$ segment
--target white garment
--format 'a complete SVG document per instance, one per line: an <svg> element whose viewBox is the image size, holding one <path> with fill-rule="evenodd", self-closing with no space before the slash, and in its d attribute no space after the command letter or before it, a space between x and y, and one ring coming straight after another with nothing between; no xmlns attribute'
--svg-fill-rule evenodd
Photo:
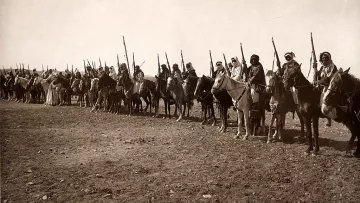
<svg viewBox="0 0 360 203"><path fill-rule="evenodd" d="M241 77L242 64L238 61L237 60L234 64L233 62L233 68L231 70L231 78L237 81L241 81L242 78Z"/></svg>
<svg viewBox="0 0 360 203"><path fill-rule="evenodd" d="M252 103L256 103L259 102L259 94L260 93L256 92L255 88L255 84L252 84L251 86L250 93L251 91Z"/></svg>

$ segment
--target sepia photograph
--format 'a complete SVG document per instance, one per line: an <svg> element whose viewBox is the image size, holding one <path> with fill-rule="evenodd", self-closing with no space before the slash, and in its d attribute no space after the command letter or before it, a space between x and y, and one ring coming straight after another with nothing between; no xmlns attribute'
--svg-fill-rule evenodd
<svg viewBox="0 0 360 203"><path fill-rule="evenodd" d="M356 0L99 0L0 0L0 203L101 203L132 202L136 203L189 202L253 203L286 202L302 203L309 202L360 202L360 1Z"/></svg>

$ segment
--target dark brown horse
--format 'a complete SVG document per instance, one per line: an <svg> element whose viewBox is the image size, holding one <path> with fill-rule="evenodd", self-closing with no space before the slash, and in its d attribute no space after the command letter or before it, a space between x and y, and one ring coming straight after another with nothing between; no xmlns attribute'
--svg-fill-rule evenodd
<svg viewBox="0 0 360 203"><path fill-rule="evenodd" d="M305 124L308 141L308 148L304 153L309 154L312 150L314 155L319 152L319 143L318 139L319 135L319 117L321 116L320 103L321 91L313 86L303 75L300 68L287 68L284 73L283 80L284 86L287 91L293 86L297 90L298 106L300 115L303 119ZM314 133L315 149L314 149L312 137L312 129Z"/></svg>
<svg viewBox="0 0 360 203"><path fill-rule="evenodd" d="M170 112L171 108L170 108L172 104L175 104L173 97L172 96L168 90L166 89L167 83L167 81L163 79L156 76L155 77L155 92L150 93L152 94L153 105L155 109L155 117L158 117L159 115L159 102L160 98L163 99L165 111L165 115L164 118L171 118L171 114ZM177 112L177 106L175 105L175 111L174 116L176 116Z"/></svg>
<svg viewBox="0 0 360 203"><path fill-rule="evenodd" d="M184 104L183 115L185 115L187 109L187 112L186 117L189 117L190 115L190 110L194 104L193 101L195 97L194 94L198 79L198 77L189 77L185 80L184 81L183 85L184 93Z"/></svg>
<svg viewBox="0 0 360 203"><path fill-rule="evenodd" d="M202 108L202 119L201 125L205 124L207 120L207 113L209 110L209 117L211 116L213 119L213 127L216 123L216 119L213 106L214 100L211 90L212 87L215 80L211 78L203 75L203 76L199 78L196 86L194 95L198 100L201 104Z"/></svg>
<svg viewBox="0 0 360 203"><path fill-rule="evenodd" d="M271 97L269 102L271 114L271 118L269 128L267 143L271 143L272 138L275 139L277 136L280 140L284 139L282 135L285 122L286 114L289 112L295 113L293 112L296 111L300 121L301 125L301 133L300 137L303 138L304 134L304 122L302 117L297 109L297 107L293 100L294 100L290 91L286 91L281 77L279 77L276 73L270 70L266 74L265 79L266 77L266 91ZM272 126L275 119L276 119L276 130L273 136L272 135Z"/></svg>
<svg viewBox="0 0 360 203"><path fill-rule="evenodd" d="M350 131L352 136L351 137L346 150L346 154L351 152L352 144L357 136L358 141L357 148L353 155L360 157L360 80L349 74L349 69L345 71L339 69L338 73L335 73L331 80L328 88L323 97L322 112L337 122L343 123Z"/></svg>

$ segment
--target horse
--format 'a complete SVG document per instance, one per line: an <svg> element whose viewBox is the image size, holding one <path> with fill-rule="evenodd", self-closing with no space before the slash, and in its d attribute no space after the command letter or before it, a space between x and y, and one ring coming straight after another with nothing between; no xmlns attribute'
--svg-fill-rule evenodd
<svg viewBox="0 0 360 203"><path fill-rule="evenodd" d="M152 106L152 96L151 92L153 92L154 94L156 87L155 82L152 81L144 78L143 83L141 86L142 87L139 92L139 97L143 98L144 102L145 100L146 106L144 112L145 115L147 113L147 109L149 108L149 112L151 116Z"/></svg>
<svg viewBox="0 0 360 203"><path fill-rule="evenodd" d="M297 90L296 95L298 99L298 106L300 115L303 119L306 129L308 141L308 147L304 154L309 154L311 151L315 156L319 151L319 143L318 139L319 135L319 119L321 115L320 104L321 91L313 86L305 77L302 73L300 68L296 67L292 68L287 68L284 72L283 81L285 90L289 90L292 86ZM314 133L315 149L314 149L312 137L312 129Z"/></svg>
<svg viewBox="0 0 360 203"><path fill-rule="evenodd" d="M348 73L350 68L344 71L340 68L333 76L323 98L323 102L321 107L321 111L326 115L337 122L341 122L349 129L351 133L351 137L348 143L346 150L346 154L351 153L352 144L357 136L358 141L357 148L353 155L360 158L360 80Z"/></svg>
<svg viewBox="0 0 360 203"><path fill-rule="evenodd" d="M251 106L251 101L250 88L247 88L247 87L244 83L235 81L224 73L219 73L216 77L213 85L211 91L214 94L222 90L226 90L231 97L233 101L234 105L237 109L238 119L238 131L235 137L233 138L239 139L241 133L242 119L244 115L246 132L245 137L244 135L243 140L245 140L248 138L250 130L249 119L249 113Z"/></svg>
<svg viewBox="0 0 360 203"><path fill-rule="evenodd" d="M92 108L95 104L97 100L98 94L98 84L99 78L92 78L90 82L89 99L90 108L91 106Z"/></svg>
<svg viewBox="0 0 360 203"><path fill-rule="evenodd" d="M215 126L216 122L216 118L215 116L213 104L214 100L213 96L211 93L211 89L213 85L214 81L214 79L207 77L203 75L203 76L198 79L195 90L194 94L197 99L201 102L202 110L202 119L201 125L205 124L207 120L207 112L209 109L209 117L211 116L213 119L213 124L211 125Z"/></svg>
<svg viewBox="0 0 360 203"><path fill-rule="evenodd" d="M182 86L179 81L178 81L172 77L168 77L167 79L167 83L166 88L171 94L175 101L175 103L177 107L179 110L179 116L177 120L176 120L177 122L181 120L183 117L182 105L184 104L185 99L185 95L184 90Z"/></svg>
<svg viewBox="0 0 360 203"><path fill-rule="evenodd" d="M103 73L100 77L98 83L98 98L95 105L93 107L91 111L92 111L96 110L97 106L102 104L101 103L102 101L100 100L103 100L104 104L104 112L107 112L111 106L110 107L109 96L111 93L116 87L116 82L115 80L105 73Z"/></svg>
<svg viewBox="0 0 360 203"><path fill-rule="evenodd" d="M17 101L20 102L21 96L25 102L25 103L29 103L30 101L30 94L27 90L27 86L29 82L29 80L25 78L18 76L16 76L14 80L14 86L16 87Z"/></svg>
<svg viewBox="0 0 360 203"><path fill-rule="evenodd" d="M87 103L85 99L85 94L87 91L86 87L84 83L85 83L84 78L78 79L77 80L76 78L72 80L71 88L72 90L72 94L78 96L78 102L80 107L82 107L83 102L84 104L85 108Z"/></svg>
<svg viewBox="0 0 360 203"><path fill-rule="evenodd" d="M155 110L155 114L154 117L158 117L159 115L159 102L160 98L162 98L164 103L165 112L165 116L162 118L171 118L170 108L172 104L175 104L175 103L174 99L170 93L166 88L167 84L167 80L164 80L164 79L157 76L155 76L155 92L151 92L152 96L153 105ZM177 113L177 106L175 105L175 110L174 117Z"/></svg>
<svg viewBox="0 0 360 203"><path fill-rule="evenodd" d="M300 121L301 125L301 133L300 137L303 138L304 136L304 122L294 102L289 99L293 99L292 95L286 95L286 93L283 82L281 77L271 70L270 70L265 74L266 84L266 91L271 97L269 102L270 106L271 116L267 141L267 143L271 143L272 139L276 139L277 136L280 140L284 140L282 134L285 122L286 115L288 112L292 112L296 111ZM272 126L275 119L276 119L276 128L275 132L271 138ZM291 102L294 103L294 106L290 106Z"/></svg>
<svg viewBox="0 0 360 203"><path fill-rule="evenodd" d="M39 76L35 78L34 77L33 85L32 83L32 88L36 89L38 92L38 94L41 94L39 98L43 97L46 103L46 98L50 85L43 77Z"/></svg>
<svg viewBox="0 0 360 203"><path fill-rule="evenodd" d="M57 86L56 90L59 94L59 97L60 101L59 105L65 105L63 104L70 105L71 105L71 99L72 91L70 81L70 79L68 79L62 76L58 75L54 77L53 85Z"/></svg>
<svg viewBox="0 0 360 203"><path fill-rule="evenodd" d="M185 115L186 109L187 107L187 116L185 117L189 117L190 115L190 109L191 109L193 105L194 93L197 83L198 79L198 77L189 77L185 80L184 81L183 86L185 98L184 96L184 103L183 115Z"/></svg>

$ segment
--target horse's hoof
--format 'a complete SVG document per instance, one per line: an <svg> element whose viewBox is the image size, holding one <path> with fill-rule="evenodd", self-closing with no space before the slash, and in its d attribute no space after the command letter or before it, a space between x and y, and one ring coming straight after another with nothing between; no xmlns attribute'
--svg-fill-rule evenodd
<svg viewBox="0 0 360 203"><path fill-rule="evenodd" d="M317 151L313 151L311 154L313 157L318 155L320 153Z"/></svg>
<svg viewBox="0 0 360 203"><path fill-rule="evenodd" d="M248 136L246 134L243 138L243 142L244 141L248 139Z"/></svg>
<svg viewBox="0 0 360 203"><path fill-rule="evenodd" d="M239 139L241 137L239 135L235 135L234 138L235 139Z"/></svg>
<svg viewBox="0 0 360 203"><path fill-rule="evenodd" d="M204 121L200 123L200 125L204 125L205 123L205 121Z"/></svg>
<svg viewBox="0 0 360 203"><path fill-rule="evenodd" d="M353 154L355 157L360 158L360 151L358 150L356 150Z"/></svg>
<svg viewBox="0 0 360 203"><path fill-rule="evenodd" d="M310 153L309 149L308 151L307 149L304 153L304 155L308 156Z"/></svg>
<svg viewBox="0 0 360 203"><path fill-rule="evenodd" d="M271 139L267 139L267 144L270 144L271 143Z"/></svg>

